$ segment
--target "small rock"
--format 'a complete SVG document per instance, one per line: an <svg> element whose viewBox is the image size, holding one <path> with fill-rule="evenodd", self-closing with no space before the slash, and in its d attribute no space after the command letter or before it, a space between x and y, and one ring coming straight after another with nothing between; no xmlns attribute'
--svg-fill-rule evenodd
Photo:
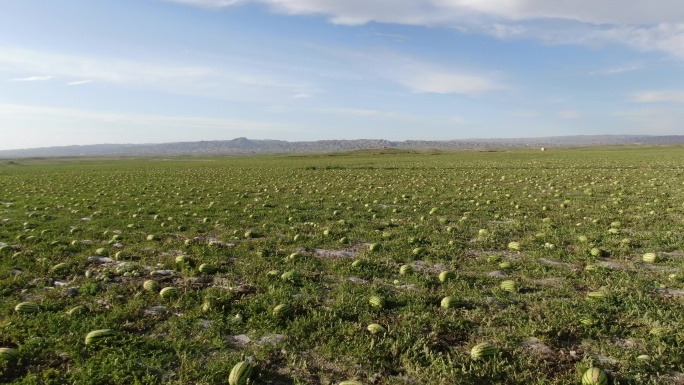
<svg viewBox="0 0 684 385"><path fill-rule="evenodd" d="M487 275L491 277L502 278L506 276L502 271L498 270L494 271L492 271L487 274Z"/></svg>
<svg viewBox="0 0 684 385"><path fill-rule="evenodd" d="M163 306L154 306L150 308L145 310L144 312L146 315L155 316L159 316L167 314L168 312L167 308Z"/></svg>
<svg viewBox="0 0 684 385"><path fill-rule="evenodd" d="M74 297L78 295L79 293L79 287L70 287L66 289L65 294L66 297Z"/></svg>
<svg viewBox="0 0 684 385"><path fill-rule="evenodd" d="M352 277L354 276L350 277L347 279L351 282L359 284L366 284L369 282L365 280L357 277Z"/></svg>
<svg viewBox="0 0 684 385"><path fill-rule="evenodd" d="M236 335L231 337L235 340L235 342L241 345L246 345L250 343L252 341L251 340L248 336L244 334L239 334L241 335Z"/></svg>
<svg viewBox="0 0 684 385"><path fill-rule="evenodd" d="M88 262L104 264L105 263L110 263L114 262L114 260L108 257L90 256L87 260Z"/></svg>
<svg viewBox="0 0 684 385"><path fill-rule="evenodd" d="M265 344L269 344L274 346L281 342L285 340L287 338L283 335L281 334L273 334L269 335L266 335L262 337L257 341L257 345L261 346Z"/></svg>
<svg viewBox="0 0 684 385"><path fill-rule="evenodd" d="M57 287L62 287L68 285L68 282L62 281L55 281L54 280L53 285Z"/></svg>
<svg viewBox="0 0 684 385"><path fill-rule="evenodd" d="M150 273L150 276L173 276L175 273L175 271L173 270L155 270Z"/></svg>

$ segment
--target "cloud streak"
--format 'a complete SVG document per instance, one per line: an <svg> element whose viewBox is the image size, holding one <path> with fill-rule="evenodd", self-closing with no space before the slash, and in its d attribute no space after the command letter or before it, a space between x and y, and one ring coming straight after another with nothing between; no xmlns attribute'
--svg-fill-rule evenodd
<svg viewBox="0 0 684 385"><path fill-rule="evenodd" d="M335 0L166 0L196 6L218 8L248 3L263 4L274 12L291 15L320 15L328 18L331 23L346 25L361 25L373 22L412 25L456 27L467 32L490 35L500 38L519 38L532 39L554 44L595 44L617 43L648 51L659 50L684 59L684 3L679 0L604 0L600 1L584 0L355 0L339 1Z"/></svg>
<svg viewBox="0 0 684 385"><path fill-rule="evenodd" d="M88 80L85 80L75 81L67 83L68 86L73 86L82 85L90 83L94 82L93 81L92 79Z"/></svg>
<svg viewBox="0 0 684 385"><path fill-rule="evenodd" d="M641 103L671 103L684 104L684 91L674 91L668 90L666 91L645 91L634 93L630 95L630 100L634 102Z"/></svg>
<svg viewBox="0 0 684 385"><path fill-rule="evenodd" d="M49 80L53 78L52 76L31 76L33 77L18 78L10 79L10 81L17 82L28 82L41 81L45 81Z"/></svg>

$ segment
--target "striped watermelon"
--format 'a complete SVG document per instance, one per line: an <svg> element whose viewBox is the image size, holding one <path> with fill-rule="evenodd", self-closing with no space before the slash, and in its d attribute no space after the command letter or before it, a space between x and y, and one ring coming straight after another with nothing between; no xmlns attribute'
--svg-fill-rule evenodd
<svg viewBox="0 0 684 385"><path fill-rule="evenodd" d="M589 317L585 317L580 320L581 323L586 326L591 326L595 324L596 322L593 318Z"/></svg>
<svg viewBox="0 0 684 385"><path fill-rule="evenodd" d="M229 376L229 385L245 385L251 374L252 370L252 365L246 361L242 361L235 365L232 369Z"/></svg>
<svg viewBox="0 0 684 385"><path fill-rule="evenodd" d="M353 261L351 266L355 268L358 268L363 266L364 262L362 260L356 259L358 260Z"/></svg>
<svg viewBox="0 0 684 385"><path fill-rule="evenodd" d="M217 270L217 268L211 264L205 263L200 265L199 270L201 273L208 274L215 274Z"/></svg>
<svg viewBox="0 0 684 385"><path fill-rule="evenodd" d="M81 305L78 305L68 310L66 313L71 316L82 314L88 311L88 310L85 306Z"/></svg>
<svg viewBox="0 0 684 385"><path fill-rule="evenodd" d="M508 249L510 250L517 251L521 250L521 246L520 243L516 242L510 242L508 245Z"/></svg>
<svg viewBox="0 0 684 385"><path fill-rule="evenodd" d="M373 334L382 334L386 333L386 329L382 326L376 323L372 323L367 326L367 330Z"/></svg>
<svg viewBox="0 0 684 385"><path fill-rule="evenodd" d="M400 272L399 270L400 275L407 275L412 274L414 270L412 266L410 265L402 265L400 268Z"/></svg>
<svg viewBox="0 0 684 385"><path fill-rule="evenodd" d="M270 277L276 277L281 274L280 273L278 270L271 270L267 272L266 275Z"/></svg>
<svg viewBox="0 0 684 385"><path fill-rule="evenodd" d="M450 271L443 271L439 274L439 278L440 282L446 282L455 278L456 276L454 272Z"/></svg>
<svg viewBox="0 0 684 385"><path fill-rule="evenodd" d="M15 307L15 311L18 313L25 314L29 314L36 313L40 311L39 305L33 302L24 302L17 304Z"/></svg>
<svg viewBox="0 0 684 385"><path fill-rule="evenodd" d="M589 300L594 301L598 301L604 299L605 299L606 295L604 292L600 291L591 291L593 292L588 292L586 298Z"/></svg>
<svg viewBox="0 0 684 385"><path fill-rule="evenodd" d="M503 270L504 270L508 269L512 267L512 263L509 261L504 261L499 263L499 268Z"/></svg>
<svg viewBox="0 0 684 385"><path fill-rule="evenodd" d="M369 302L372 307L379 308L383 308L385 305L385 300L384 298L380 296L374 295L369 298Z"/></svg>
<svg viewBox="0 0 684 385"><path fill-rule="evenodd" d="M501 282L500 286L503 291L514 293L512 292L517 292L517 288L516 283L512 280L506 280Z"/></svg>
<svg viewBox="0 0 684 385"><path fill-rule="evenodd" d="M173 298L177 296L178 296L178 289L175 287L166 287L162 289L161 289L160 293L159 293L162 298L167 299Z"/></svg>
<svg viewBox="0 0 684 385"><path fill-rule="evenodd" d="M273 308L273 314L278 317L287 317L293 314L294 311L292 307L288 304L279 304Z"/></svg>
<svg viewBox="0 0 684 385"><path fill-rule="evenodd" d="M455 307L457 303L456 299L450 296L446 296L448 297L444 297L441 301L441 307L446 309Z"/></svg>
<svg viewBox="0 0 684 385"><path fill-rule="evenodd" d="M297 272L294 270L284 272L281 276L281 279L285 281L293 283L297 281L299 277Z"/></svg>
<svg viewBox="0 0 684 385"><path fill-rule="evenodd" d="M471 350L471 358L476 360L482 358L490 357L496 355L497 351L496 347L492 344L487 342L483 342L474 346Z"/></svg>
<svg viewBox="0 0 684 385"><path fill-rule="evenodd" d="M153 280L147 280L143 283L143 287L145 290L155 292L160 290L160 285L157 281Z"/></svg>
<svg viewBox="0 0 684 385"><path fill-rule="evenodd" d="M110 329L102 329L96 330L91 332L86 335L85 342L86 345L94 344L109 337L115 336L115 332Z"/></svg>
<svg viewBox="0 0 684 385"><path fill-rule="evenodd" d="M652 253L651 252L643 254L642 259L644 262L649 263L654 263L657 261L657 257L655 253Z"/></svg>
<svg viewBox="0 0 684 385"><path fill-rule="evenodd" d="M359 381L350 380L346 380L341 382L337 385L364 385L363 383Z"/></svg>
<svg viewBox="0 0 684 385"><path fill-rule="evenodd" d="M0 361L8 361L12 359L15 359L18 355L18 354L15 349L2 347L1 349L0 347Z"/></svg>
<svg viewBox="0 0 684 385"><path fill-rule="evenodd" d="M582 377L582 385L597 385L595 384L604 385L608 385L608 379L606 373L602 370L596 367L592 367L587 370Z"/></svg>
<svg viewBox="0 0 684 385"><path fill-rule="evenodd" d="M60 263L54 266L53 265L52 271L56 274L60 275L68 273L70 268L70 265L66 263Z"/></svg>

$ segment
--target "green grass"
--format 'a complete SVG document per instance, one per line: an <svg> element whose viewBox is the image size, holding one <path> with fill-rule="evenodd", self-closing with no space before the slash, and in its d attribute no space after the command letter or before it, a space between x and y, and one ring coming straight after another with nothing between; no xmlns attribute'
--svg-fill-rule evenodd
<svg viewBox="0 0 684 385"><path fill-rule="evenodd" d="M250 381L257 384L335 384L350 378L369 384L579 384L582 372L593 364L609 372L613 384L656 384L684 382L684 196L683 147L644 147L453 153L380 150L318 155L153 159L35 159L0 168L0 309L0 347L16 348L19 357L0 362L0 382L18 384L226 384L231 368L243 358L256 365ZM164 298L141 287L147 278L180 289L177 298ZM480 342L494 343L499 353L490 359L471 360L469 350ZM113 329L117 336L86 346L85 335L96 329ZM13 307L24 300L39 303L40 313L17 314ZM368 302L373 294L386 298L385 307L375 308ZM278 304L290 304L292 313L277 315L272 310ZM388 333L371 334L366 327L373 322L382 325ZM499 287L503 280L514 280L518 291L508 292ZM212 276L198 272L204 262L219 268ZM455 306L445 310L439 304L446 295L456 298ZM455 271L455 278L443 283L437 277L442 270ZM659 258L653 265L642 262L642 254L654 252ZM413 274L399 275L402 264L413 264ZM602 291L605 298L589 300L586 293ZM87 311L70 315L66 312L81 304ZM285 281L280 274L294 269L296 276ZM519 242L520 251L508 249L509 242ZM51 268L64 261L69 267L56 271ZM250 338L247 343L234 339L242 334ZM592 256L591 249L600 247L602 255ZM177 255L186 255L186 262L176 263Z"/></svg>

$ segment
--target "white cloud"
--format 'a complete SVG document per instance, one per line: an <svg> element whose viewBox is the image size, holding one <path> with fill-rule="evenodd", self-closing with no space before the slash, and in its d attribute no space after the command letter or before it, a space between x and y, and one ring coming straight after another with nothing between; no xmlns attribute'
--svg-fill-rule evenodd
<svg viewBox="0 0 684 385"><path fill-rule="evenodd" d="M311 94L307 93L299 93L294 95L293 94L292 98L297 99L302 99L311 98L312 96Z"/></svg>
<svg viewBox="0 0 684 385"><path fill-rule="evenodd" d="M494 91L505 88L497 82L498 74L485 74L480 71L476 71L460 68L451 64L425 61L391 51L376 51L368 52L337 49L328 51L345 63L346 68L356 68L359 73L367 73L372 80L383 79L400 85L415 93L456 94L475 96Z"/></svg>
<svg viewBox="0 0 684 385"><path fill-rule="evenodd" d="M659 50L684 58L684 2L679 0L457 0L228 0L167 0L205 7L226 7L244 3L261 3L276 12L294 15L323 15L335 24L358 25L374 22L432 26L449 26L471 32L488 34L501 38L527 38L555 44L601 44L613 42L629 45L642 50Z"/></svg>
<svg viewBox="0 0 684 385"><path fill-rule="evenodd" d="M52 76L33 76L31 77L10 79L11 81L20 82L41 81L44 81L52 79Z"/></svg>
<svg viewBox="0 0 684 385"><path fill-rule="evenodd" d="M570 120L571 119L577 119L582 117L582 115L581 111L575 110L565 110L561 111L557 111L556 116L562 119Z"/></svg>
<svg viewBox="0 0 684 385"><path fill-rule="evenodd" d="M590 72L589 75L614 75L629 72L631 72L643 69L643 64L631 64L629 65L617 67L606 68Z"/></svg>
<svg viewBox="0 0 684 385"><path fill-rule="evenodd" d="M87 84L93 82L93 80L91 79L89 80L85 80L75 81L67 83L68 86L73 86Z"/></svg>
<svg viewBox="0 0 684 385"><path fill-rule="evenodd" d="M684 104L684 91L642 91L630 95L630 99L634 102L641 103L680 103Z"/></svg>
<svg viewBox="0 0 684 385"><path fill-rule="evenodd" d="M74 78L83 78L105 84L135 88L151 89L184 94L214 97L223 99L258 100L283 98L295 93L304 92L312 88L309 84L295 81L288 78L279 78L277 74L269 73L245 65L232 67L227 65L219 67L202 65L172 65L141 61L29 50L21 48L0 46L0 70L12 71L51 72L56 75ZM85 84L85 80L80 82L73 82L68 85Z"/></svg>

